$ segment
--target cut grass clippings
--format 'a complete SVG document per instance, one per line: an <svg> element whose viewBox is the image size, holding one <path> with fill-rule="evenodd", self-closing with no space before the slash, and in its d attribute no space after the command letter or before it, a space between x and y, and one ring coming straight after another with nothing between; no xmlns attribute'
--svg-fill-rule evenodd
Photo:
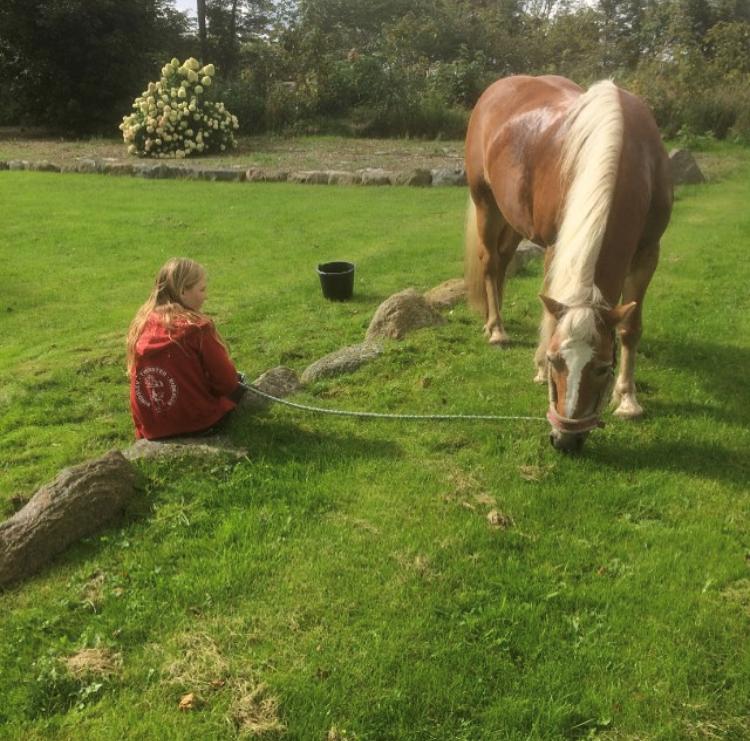
<svg viewBox="0 0 750 741"><path fill-rule="evenodd" d="M750 727L748 482L750 478L750 335L747 246L750 241L750 157L746 149L724 146L714 156L731 159L719 181L680 190L648 300L637 377L646 418L632 425L609 418L578 459L560 456L548 445L546 425L537 423L402 423L305 415L276 406L263 416L233 422L228 435L249 457L141 461L147 504L106 531L73 547L40 575L0 595L0 736L15 739L209 738L370 739L745 738ZM327 352L360 341L379 302L410 285L422 291L461 273L464 189L359 188L130 180L97 176L4 172L0 176L4 224L0 237L5 287L0 303L0 504L8 512L64 467L132 442L123 342L127 325L166 257L185 253L207 265L208 304L240 367L252 375L282 363L300 371ZM531 265L506 288L506 324L515 344L502 352L485 344L479 317L458 305L443 325L388 343L383 356L350 375L317 382L294 398L318 406L375 411L543 415L547 390L531 384L541 266ZM322 299L314 266L336 258L357 263L354 300L336 304ZM120 657L114 675L79 677L60 669L65 658L95 649Z"/></svg>

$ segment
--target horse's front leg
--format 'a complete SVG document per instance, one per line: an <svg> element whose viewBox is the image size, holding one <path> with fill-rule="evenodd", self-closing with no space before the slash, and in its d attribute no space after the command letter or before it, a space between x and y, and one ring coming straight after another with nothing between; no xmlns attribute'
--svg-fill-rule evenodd
<svg viewBox="0 0 750 741"><path fill-rule="evenodd" d="M556 327L557 319L544 307L540 328L539 344L535 353L534 361L536 373L533 379L534 383L543 384L548 382L548 375L547 347ZM553 247L548 247L545 251L544 266L544 271L545 279L543 285L543 294L547 295L548 284L546 277L553 258Z"/></svg>
<svg viewBox="0 0 750 741"><path fill-rule="evenodd" d="M635 375L636 353L642 333L642 310L645 294L658 261L659 243L642 249L636 255L624 285L622 304L636 301L636 307L618 329L621 345L621 361L613 393L613 402L616 407L614 412L615 416L625 419L636 419L643 415L643 409L636 397Z"/></svg>

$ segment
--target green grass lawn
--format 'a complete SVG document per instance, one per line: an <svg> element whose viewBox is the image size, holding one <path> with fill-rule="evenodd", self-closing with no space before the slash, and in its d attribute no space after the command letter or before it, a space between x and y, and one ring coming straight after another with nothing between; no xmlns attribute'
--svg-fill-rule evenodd
<svg viewBox="0 0 750 741"><path fill-rule="evenodd" d="M122 524L74 547L37 577L0 595L0 739L220 739L244 735L294 739L745 739L750 737L750 384L749 151L725 146L714 156L734 161L723 180L680 190L647 304L637 379L647 417L635 425L609 419L577 459L559 456L548 444L545 423L384 422L310 416L277 407L262 417L235 421L229 435L250 454L238 462L217 458L141 463L146 493ZM205 263L210 275L208 304L240 367L253 376L279 363L301 370L325 353L361 340L374 310L385 297L410 285L422 291L460 273L465 189L359 188L132 180L95 176L2 172L0 178L3 291L0 297L0 511L10 515L13 496L28 497L57 471L133 441L123 354L126 327L165 258L183 253ZM539 307L540 266L513 278L506 294L507 327L516 343L505 352L485 344L479 318L459 305L443 325L388 344L382 357L353 374L317 383L294 398L320 406L377 411L543 415L547 390L531 384ZM357 263L355 298L349 303L323 301L314 265L333 258ZM86 648L108 649L119 659L109 674L74 675L64 660ZM491 528L486 515L494 508L513 520L508 528ZM193 710L179 711L180 698L191 692L198 696Z"/></svg>

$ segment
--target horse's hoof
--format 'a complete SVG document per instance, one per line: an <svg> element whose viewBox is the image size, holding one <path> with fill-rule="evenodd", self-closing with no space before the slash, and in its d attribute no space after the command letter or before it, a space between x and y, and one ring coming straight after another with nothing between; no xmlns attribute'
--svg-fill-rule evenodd
<svg viewBox="0 0 750 741"><path fill-rule="evenodd" d="M497 330L493 330L489 337L489 343L494 346L502 347L506 347L510 345L510 338L505 334Z"/></svg>
<svg viewBox="0 0 750 741"><path fill-rule="evenodd" d="M635 420L641 418L643 415L643 408L634 400L624 397L617 408L613 413L617 418L625 420Z"/></svg>

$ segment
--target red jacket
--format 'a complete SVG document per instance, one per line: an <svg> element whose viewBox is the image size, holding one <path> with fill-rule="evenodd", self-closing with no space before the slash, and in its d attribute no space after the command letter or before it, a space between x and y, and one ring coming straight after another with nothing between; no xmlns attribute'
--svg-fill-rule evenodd
<svg viewBox="0 0 750 741"><path fill-rule="evenodd" d="M169 333L156 313L149 317L136 344L135 363L131 373L130 394L131 410L138 438L156 439L201 431L211 427L237 405L227 396L238 387L238 377L236 369L219 339L212 323L207 319L196 324L178 321Z"/></svg>

